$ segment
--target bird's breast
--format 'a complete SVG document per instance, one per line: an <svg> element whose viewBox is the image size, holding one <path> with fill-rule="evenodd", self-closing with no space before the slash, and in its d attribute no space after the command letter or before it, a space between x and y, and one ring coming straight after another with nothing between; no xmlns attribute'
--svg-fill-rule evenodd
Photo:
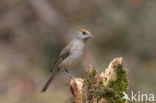
<svg viewBox="0 0 156 103"><path fill-rule="evenodd" d="M63 61L63 65L67 67L67 68L71 68L77 64L80 60L84 52L85 45L83 43L79 42L75 42L72 46L71 48L69 57L67 58Z"/></svg>
<svg viewBox="0 0 156 103"><path fill-rule="evenodd" d="M84 51L85 45L83 42L78 42L74 43L72 48L71 49L71 54L75 55L76 56L81 56L82 55Z"/></svg>

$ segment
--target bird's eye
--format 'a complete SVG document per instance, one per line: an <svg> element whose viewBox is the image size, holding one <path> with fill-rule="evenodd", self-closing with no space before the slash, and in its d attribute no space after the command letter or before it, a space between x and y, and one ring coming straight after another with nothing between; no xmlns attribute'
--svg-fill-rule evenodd
<svg viewBox="0 0 156 103"><path fill-rule="evenodd" d="M82 34L86 35L86 32L82 32Z"/></svg>

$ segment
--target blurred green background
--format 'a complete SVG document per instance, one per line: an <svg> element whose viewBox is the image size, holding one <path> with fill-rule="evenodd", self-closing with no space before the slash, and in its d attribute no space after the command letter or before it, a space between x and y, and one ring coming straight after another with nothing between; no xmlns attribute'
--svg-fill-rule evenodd
<svg viewBox="0 0 156 103"><path fill-rule="evenodd" d="M128 68L128 77L130 82L129 91L139 92L146 94L151 93L156 95L156 74L155 76L156 68L156 0L1 0L0 3L0 103L70 103L72 97L68 83L69 79L65 74L61 73L54 80L47 92L43 93L39 93L48 78L49 71L61 50L73 36L75 31L81 28L89 29L95 37L87 43L87 53L81 63L69 72L78 77L82 77L89 64L92 64L94 68L98 70L98 72L104 71L110 61L116 57L123 57L125 67Z"/></svg>

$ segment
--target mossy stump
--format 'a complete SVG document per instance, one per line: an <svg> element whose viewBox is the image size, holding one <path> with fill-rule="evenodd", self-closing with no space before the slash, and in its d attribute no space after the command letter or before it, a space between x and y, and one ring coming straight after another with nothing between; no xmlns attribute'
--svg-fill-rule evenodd
<svg viewBox="0 0 156 103"><path fill-rule="evenodd" d="M88 70L84 78L76 78L70 81L70 83L71 91L74 97L74 103L124 103L128 102L124 99L121 98L125 95L123 95L123 91L127 93L128 85L127 73L125 68L123 68L122 63L122 58L115 58L109 65L106 69L104 73L103 72L99 74L97 73L95 69L93 69L91 65L89 65Z"/></svg>

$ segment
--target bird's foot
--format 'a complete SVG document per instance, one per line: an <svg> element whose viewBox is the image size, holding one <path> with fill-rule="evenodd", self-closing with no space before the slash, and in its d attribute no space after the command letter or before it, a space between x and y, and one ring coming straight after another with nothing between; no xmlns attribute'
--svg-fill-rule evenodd
<svg viewBox="0 0 156 103"><path fill-rule="evenodd" d="M71 78L71 79L75 79L76 77L69 73L68 70L66 70L63 72Z"/></svg>

